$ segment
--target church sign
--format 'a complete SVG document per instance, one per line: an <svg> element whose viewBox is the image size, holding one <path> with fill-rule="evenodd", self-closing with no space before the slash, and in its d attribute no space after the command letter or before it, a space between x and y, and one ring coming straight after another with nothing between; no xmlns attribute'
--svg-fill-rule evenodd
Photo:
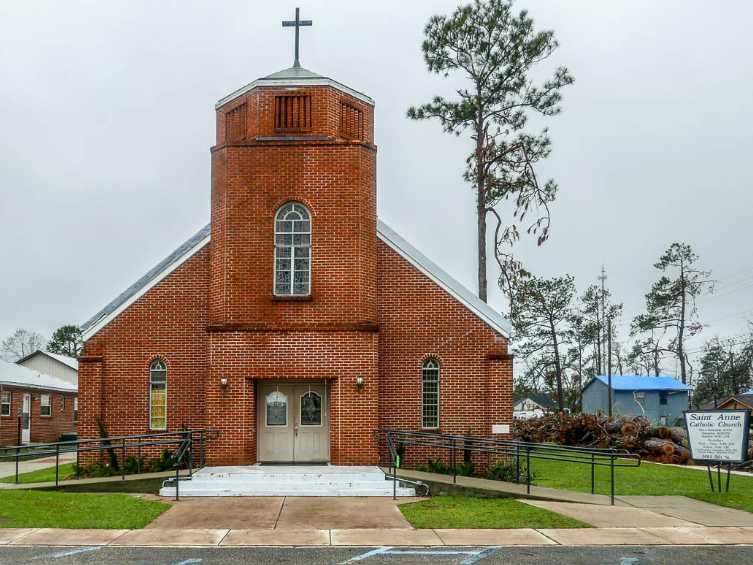
<svg viewBox="0 0 753 565"><path fill-rule="evenodd" d="M695 461L718 464L723 463L740 463L747 459L750 410L699 410L697 411L685 411L684 413L691 457Z"/></svg>

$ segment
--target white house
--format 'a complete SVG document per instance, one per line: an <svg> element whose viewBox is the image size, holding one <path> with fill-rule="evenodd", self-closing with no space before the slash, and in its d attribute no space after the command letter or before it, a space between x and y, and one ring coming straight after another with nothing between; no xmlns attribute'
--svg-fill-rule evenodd
<svg viewBox="0 0 753 565"><path fill-rule="evenodd" d="M20 359L15 363L34 370L40 373L56 377L74 385L78 387L78 362L76 359L63 355L38 350Z"/></svg>

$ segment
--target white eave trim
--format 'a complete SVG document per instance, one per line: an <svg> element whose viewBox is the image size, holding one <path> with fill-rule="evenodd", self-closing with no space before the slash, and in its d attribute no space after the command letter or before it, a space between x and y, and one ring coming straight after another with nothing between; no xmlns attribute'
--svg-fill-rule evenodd
<svg viewBox="0 0 753 565"><path fill-rule="evenodd" d="M79 390L74 385L70 385L74 388L68 388L27 383L28 382L20 382L4 380L5 381L0 381L0 387L4 388L21 389L36 390L58 392L62 393L77 394Z"/></svg>
<svg viewBox="0 0 753 565"><path fill-rule="evenodd" d="M378 219L377 235L381 240L449 294L489 326L508 340L510 336L510 325L504 317L474 295L458 281L425 256L382 221Z"/></svg>
<svg viewBox="0 0 753 565"><path fill-rule="evenodd" d="M158 275L151 280L125 301L110 313L100 319L89 327L82 335L83 341L86 341L92 337L130 306L160 282L168 276L211 242L209 234L197 244L173 262Z"/></svg>
<svg viewBox="0 0 753 565"><path fill-rule="evenodd" d="M321 78L294 78L272 79L258 79L222 98L215 105L215 110L236 98L245 94L257 87L296 87L319 86L328 86L342 91L349 95L374 107L375 102L372 98L345 85L332 79L323 77Z"/></svg>

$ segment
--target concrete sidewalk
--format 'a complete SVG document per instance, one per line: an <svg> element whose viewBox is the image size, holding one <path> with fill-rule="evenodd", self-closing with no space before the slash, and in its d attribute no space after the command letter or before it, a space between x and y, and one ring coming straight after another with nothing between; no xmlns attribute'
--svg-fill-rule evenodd
<svg viewBox="0 0 753 565"><path fill-rule="evenodd" d="M29 472L35 471L55 466L56 458L54 454L49 456L45 456L40 458L19 461L19 474ZM10 477L15 475L15 460L4 458L0 462L0 478ZM60 452L60 465L77 461L75 451L73 452Z"/></svg>
<svg viewBox="0 0 753 565"><path fill-rule="evenodd" d="M335 546L370 547L379 546L419 546L426 547L449 546L553 546L686 545L753 545L753 528L656 527L648 528L522 529L497 530L481 529L452 530L438 529L334 529L330 530L304 529L172 529L104 530L26 529L0 529L0 545L21 546L134 546L159 547L202 547L285 546L290 547Z"/></svg>

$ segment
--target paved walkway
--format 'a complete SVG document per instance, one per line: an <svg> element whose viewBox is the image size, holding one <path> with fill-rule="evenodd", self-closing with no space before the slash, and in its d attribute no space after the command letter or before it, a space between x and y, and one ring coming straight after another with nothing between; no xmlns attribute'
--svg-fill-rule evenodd
<svg viewBox="0 0 753 565"><path fill-rule="evenodd" d="M198 529L89 530L43 529L0 529L0 545L99 546L157 546L180 547L213 546L348 546L364 547L385 546L533 546L696 545L753 545L753 528L656 527L645 528L537 529L490 530L486 529L460 530L431 529L417 530L400 528L392 529Z"/></svg>
<svg viewBox="0 0 753 565"><path fill-rule="evenodd" d="M19 461L19 473L24 473L52 467L54 467L56 459L54 455L40 458L23 461ZM0 478L3 478L15 475L15 461L3 458L0 462ZM75 452L62 452L60 455L60 465L77 461Z"/></svg>
<svg viewBox="0 0 753 565"><path fill-rule="evenodd" d="M420 499L405 497L394 501L390 498L374 497L181 497L180 501L171 501L172 507L150 524L148 529L194 529L199 528L222 529L249 529L302 530L315 529L319 530L377 528L400 528L411 529L410 525L399 510L398 505Z"/></svg>

